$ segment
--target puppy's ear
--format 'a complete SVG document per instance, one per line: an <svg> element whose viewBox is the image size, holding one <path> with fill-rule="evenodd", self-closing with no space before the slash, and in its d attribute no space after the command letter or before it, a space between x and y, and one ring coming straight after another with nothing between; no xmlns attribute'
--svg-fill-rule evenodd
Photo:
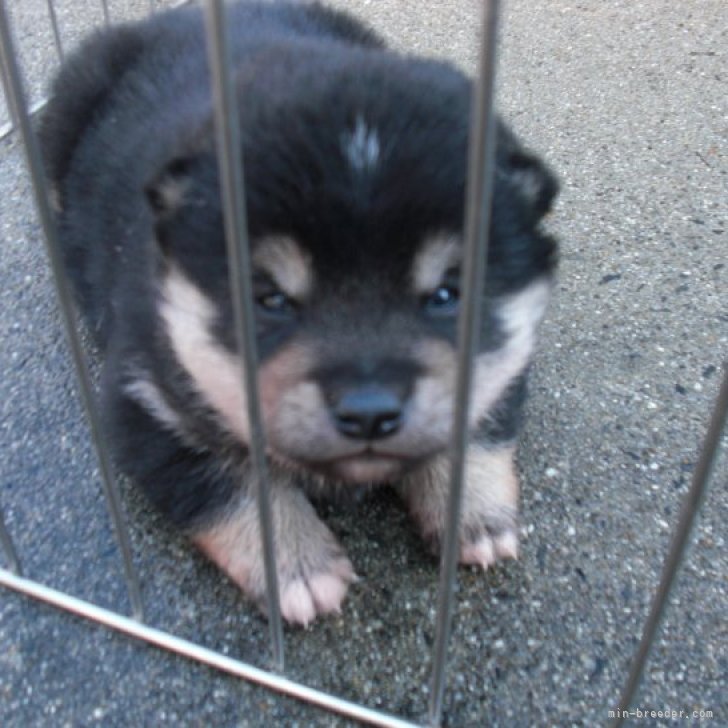
<svg viewBox="0 0 728 728"><path fill-rule="evenodd" d="M497 174L505 179L509 188L517 194L525 204L525 209L528 215L528 222L535 226L550 210L560 187L555 176L540 159L525 148L516 135L499 119L497 131L498 141Z"/></svg>
<svg viewBox="0 0 728 728"><path fill-rule="evenodd" d="M180 157L172 160L147 184L144 190L146 197L157 223L167 220L173 217L178 210L185 205L192 187L192 158Z"/></svg>
<svg viewBox="0 0 728 728"><path fill-rule="evenodd" d="M527 204L531 216L531 220L534 225L550 211L559 189L558 181L551 171L536 157L520 149L512 149L507 152L504 172Z"/></svg>

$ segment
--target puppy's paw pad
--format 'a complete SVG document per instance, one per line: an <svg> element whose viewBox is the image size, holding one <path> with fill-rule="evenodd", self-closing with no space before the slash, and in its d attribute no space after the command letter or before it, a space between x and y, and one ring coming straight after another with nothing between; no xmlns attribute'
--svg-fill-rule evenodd
<svg viewBox="0 0 728 728"><path fill-rule="evenodd" d="M472 543L462 544L460 556L460 563L481 566L485 571L500 559L518 559L518 536L514 530L507 529L497 534L485 534Z"/></svg>

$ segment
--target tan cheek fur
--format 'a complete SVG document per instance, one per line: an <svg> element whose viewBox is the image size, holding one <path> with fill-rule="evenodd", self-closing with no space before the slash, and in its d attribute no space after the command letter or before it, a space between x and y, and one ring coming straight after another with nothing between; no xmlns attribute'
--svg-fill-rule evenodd
<svg viewBox="0 0 728 728"><path fill-rule="evenodd" d="M310 347L300 343L294 343L286 346L261 367L259 374L259 381L261 405L266 421L270 422L280 417L286 395L293 389L305 388L308 384L304 380L312 362L312 355Z"/></svg>
<svg viewBox="0 0 728 728"><path fill-rule="evenodd" d="M242 442L248 442L250 429L247 414L247 398L243 389L243 370L241 361L216 342L210 331L216 311L211 301L177 269L173 268L163 282L161 313L176 358L190 376L197 391L212 409L219 413L228 427Z"/></svg>
<svg viewBox="0 0 728 728"><path fill-rule="evenodd" d="M478 355L475 360L470 415L470 427L474 426L485 417L510 384L526 367L534 350L537 325L544 315L550 287L547 281L537 281L513 296L500 302L500 309L507 339L503 346L495 351ZM429 374L419 381L415 394L415 412L418 417L439 417L449 420L452 416L457 361L455 351L450 345L437 341L429 341L420 346L417 358L423 362Z"/></svg>
<svg viewBox="0 0 728 728"><path fill-rule="evenodd" d="M247 414L247 400L243 385L243 362L216 341L211 333L215 312L213 303L178 270L173 269L163 283L163 297L160 311L172 346L177 359L189 375L199 394L212 409L218 413L228 428L243 442L249 442L250 430ZM283 397L301 381L311 362L311 350L302 344L293 344L286 347L260 367L258 380L262 417L266 426L278 417Z"/></svg>
<svg viewBox="0 0 728 728"><path fill-rule="evenodd" d="M550 291L550 283L544 279L533 283L523 290L500 303L500 315L508 337L504 346L493 352L479 355L476 359L473 392L470 414L470 423L472 427L485 416L511 383L526 367L534 351L537 327L544 315Z"/></svg>

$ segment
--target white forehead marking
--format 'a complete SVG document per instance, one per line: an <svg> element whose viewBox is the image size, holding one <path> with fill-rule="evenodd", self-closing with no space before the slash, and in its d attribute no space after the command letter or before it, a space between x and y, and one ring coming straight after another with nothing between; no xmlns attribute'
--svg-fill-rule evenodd
<svg viewBox="0 0 728 728"><path fill-rule="evenodd" d="M412 270L412 282L415 293L421 294L430 293L439 286L448 270L459 263L461 256L461 246L457 237L450 235L443 235L427 240L415 257Z"/></svg>
<svg viewBox="0 0 728 728"><path fill-rule="evenodd" d="M369 128L362 117L357 116L355 127L351 134L344 137L344 150L348 160L354 169L358 171L364 171L372 169L379 160L380 148L380 142L376 130Z"/></svg>
<svg viewBox="0 0 728 728"><path fill-rule="evenodd" d="M276 236L263 239L257 243L253 256L253 264L263 270L271 277L284 293L295 299L302 300L310 295L313 283L313 276L310 258L293 239L283 236Z"/></svg>

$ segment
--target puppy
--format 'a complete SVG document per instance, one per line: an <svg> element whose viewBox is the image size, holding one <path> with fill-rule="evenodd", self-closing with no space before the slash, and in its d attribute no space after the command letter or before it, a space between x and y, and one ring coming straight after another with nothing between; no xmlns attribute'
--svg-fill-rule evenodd
<svg viewBox="0 0 728 728"><path fill-rule="evenodd" d="M426 541L436 550L443 536L449 477L448 447L452 423L471 81L449 64L399 55L356 19L318 4L238 3L229 10L253 264L259 391L267 450L281 607L286 621L305 625L319 615L338 611L355 572L336 538L317 515L308 498L343 493L361 486L392 484L405 501ZM187 8L97 33L68 58L55 82L39 130L66 262L81 309L103 352L102 407L118 465L253 600L261 604L265 591L254 476L250 467L242 361L234 337L203 20L199 9ZM537 326L544 315L556 261L556 242L538 227L558 191L553 175L499 122L492 225L479 352L476 360L459 561L484 567L517 555L517 478L514 448Z"/></svg>

